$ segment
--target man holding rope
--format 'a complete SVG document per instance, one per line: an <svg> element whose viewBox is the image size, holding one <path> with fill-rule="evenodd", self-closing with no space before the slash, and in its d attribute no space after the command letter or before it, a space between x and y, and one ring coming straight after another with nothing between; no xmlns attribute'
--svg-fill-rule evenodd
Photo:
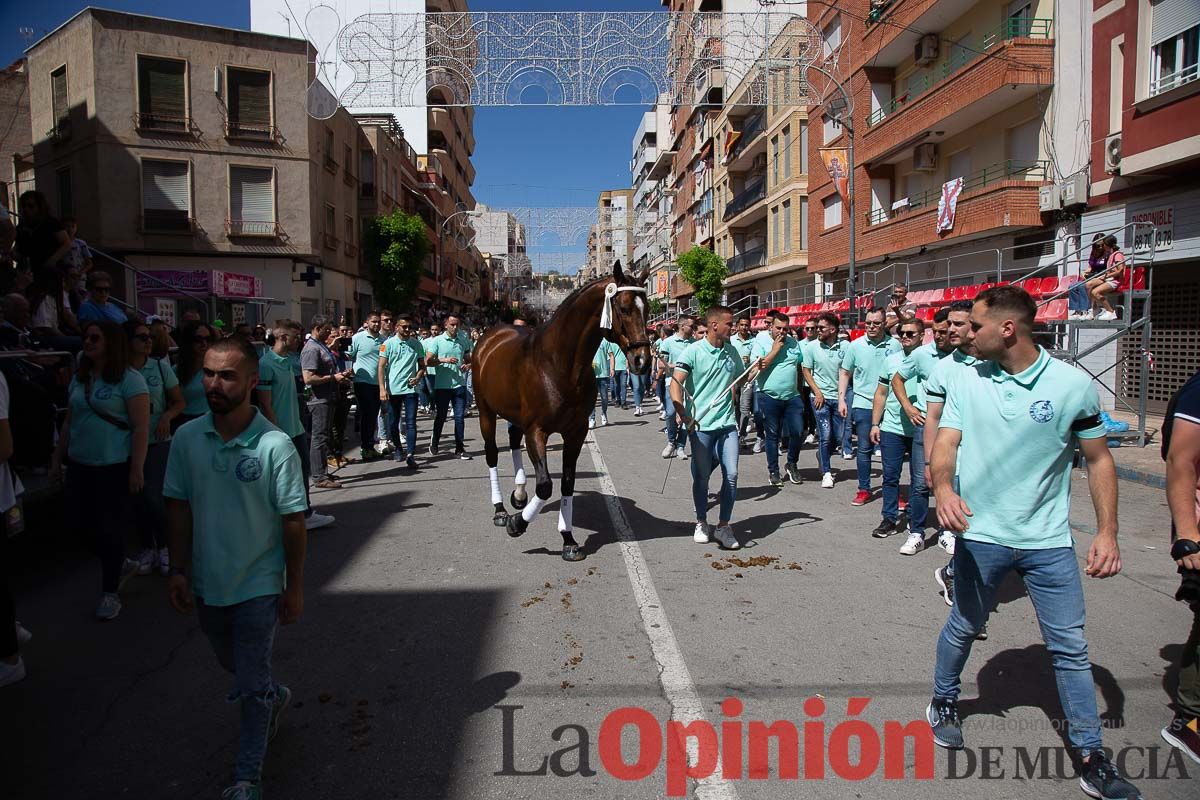
<svg viewBox="0 0 1200 800"><path fill-rule="evenodd" d="M743 372L741 355L729 341L733 317L730 307L717 305L710 308L706 315L707 335L683 349L673 361L673 380L669 386L672 404L680 425L689 432L692 445L692 491L697 520L693 538L696 543L709 543L712 532L707 522L708 491L709 479L719 464L722 471L722 484L719 496L719 519L714 536L724 549L738 549L740 545L730 524L736 493L739 451L736 418L735 388L754 370L754 364Z"/></svg>

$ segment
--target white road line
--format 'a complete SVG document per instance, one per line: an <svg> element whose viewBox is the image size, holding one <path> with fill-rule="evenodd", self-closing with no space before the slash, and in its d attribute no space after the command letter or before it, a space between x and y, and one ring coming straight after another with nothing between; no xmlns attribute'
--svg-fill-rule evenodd
<svg viewBox="0 0 1200 800"><path fill-rule="evenodd" d="M672 718L685 724L698 721L707 721L703 706L658 595L640 546L625 515L614 485L594 436L588 436L587 443L624 560L645 631L660 671L660 681L665 695L672 708ZM694 795L703 800L737 800L738 795L733 784L721 779L719 761L711 776L700 780ZM689 763L695 763L696 749L694 740L689 740Z"/></svg>

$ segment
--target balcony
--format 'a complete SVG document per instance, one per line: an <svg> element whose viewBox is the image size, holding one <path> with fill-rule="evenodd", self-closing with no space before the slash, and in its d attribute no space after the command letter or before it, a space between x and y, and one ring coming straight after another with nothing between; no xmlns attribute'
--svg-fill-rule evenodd
<svg viewBox="0 0 1200 800"><path fill-rule="evenodd" d="M328 154L325 154L323 161L324 168L332 174L336 175L339 166L337 161L333 157Z"/></svg>
<svg viewBox="0 0 1200 800"><path fill-rule="evenodd" d="M668 178L670 176L677 151L669 149L659 149L653 163L647 176L648 179L661 180Z"/></svg>
<svg viewBox="0 0 1200 800"><path fill-rule="evenodd" d="M973 190L1002 181L1019 180L1034 182L1038 185L1050 179L1049 161L1024 162L1009 160L988 167L965 178L962 190L963 195ZM866 215L868 227L875 226L917 210L931 206L936 207L941 199L942 188L930 189L915 196L906 198L902 207L893 210L881 208L873 209Z"/></svg>
<svg viewBox="0 0 1200 800"><path fill-rule="evenodd" d="M225 224L225 233L229 237L279 238L280 234L280 228L277 222L271 221L259 221L226 219Z"/></svg>
<svg viewBox="0 0 1200 800"><path fill-rule="evenodd" d="M710 103L712 93L716 90L723 90L725 85L725 77L723 69L719 66L704 66L698 72L694 82L693 105L706 105Z"/></svg>
<svg viewBox="0 0 1200 800"><path fill-rule="evenodd" d="M196 130L192 118L185 116L173 116L151 113L134 113L134 127L140 132L145 133L172 134L189 136L195 134Z"/></svg>
<svg viewBox="0 0 1200 800"><path fill-rule="evenodd" d="M234 119L227 119L224 124L224 134L226 139L233 140L244 140L270 144L277 144L281 139L278 129L272 125L268 124L248 122Z"/></svg>
<svg viewBox="0 0 1200 800"><path fill-rule="evenodd" d="M358 184L358 178L347 168L343 173L343 181L345 185L353 187Z"/></svg>
<svg viewBox="0 0 1200 800"><path fill-rule="evenodd" d="M323 245L325 249L336 251L340 242L340 241L336 235L329 233L323 233Z"/></svg>
<svg viewBox="0 0 1200 800"><path fill-rule="evenodd" d="M352 242L346 241L343 247L344 256L351 258L355 258L358 256L359 250L358 246Z"/></svg>
<svg viewBox="0 0 1200 800"><path fill-rule="evenodd" d="M740 192L728 203L722 217L723 222L732 225L732 221L766 198L766 182L765 175L761 175L748 181L744 189ZM765 212L765 206L761 209Z"/></svg>
<svg viewBox="0 0 1200 800"><path fill-rule="evenodd" d="M761 142L765 150L765 140L763 136L765 127L765 113L761 111L746 119L740 131L735 131L727 138L726 151L724 162L728 170L736 171L745 157L751 155L757 151L756 143Z"/></svg>
<svg viewBox="0 0 1200 800"><path fill-rule="evenodd" d="M766 265L766 251L765 247L759 247L754 249L738 254L727 261L728 275L734 275Z"/></svg>
<svg viewBox="0 0 1200 800"><path fill-rule="evenodd" d="M913 49L924 32L939 31L960 18L978 4L978 0L873 0L871 9L865 22L859 51L867 65L881 68L896 67L912 57Z"/></svg>

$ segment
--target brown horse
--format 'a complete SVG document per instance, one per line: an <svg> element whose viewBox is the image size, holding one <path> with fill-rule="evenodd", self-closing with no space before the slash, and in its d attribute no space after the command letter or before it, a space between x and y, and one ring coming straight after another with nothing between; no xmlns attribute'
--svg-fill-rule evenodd
<svg viewBox="0 0 1200 800"><path fill-rule="evenodd" d="M612 276L596 280L569 294L546 325L536 329L506 325L492 327L483 337L474 353L474 389L491 485L494 525L506 527L509 536L521 536L552 495L552 483L545 457L549 436L558 432L564 441L559 526L563 539L562 559L579 562L585 555L571 533L576 462L588 433L588 419L597 399L597 383L591 363L603 337L625 350L631 371L644 376L652 361L646 333L645 273L625 278L618 261ZM520 513L509 516L501 499L497 469L496 417L507 419L517 485L509 500ZM535 468L536 496L530 501L525 492L525 479L520 450L522 436L528 436L528 452Z"/></svg>

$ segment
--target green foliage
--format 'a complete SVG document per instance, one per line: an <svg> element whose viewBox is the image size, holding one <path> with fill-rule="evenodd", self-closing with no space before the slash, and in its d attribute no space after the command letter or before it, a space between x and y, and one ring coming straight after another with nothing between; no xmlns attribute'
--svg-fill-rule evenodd
<svg viewBox="0 0 1200 800"><path fill-rule="evenodd" d="M422 217L397 209L392 214L376 218L367 226L364 247L364 262L372 281L376 305L400 311L408 309L414 299L424 265L431 251L431 246Z"/></svg>
<svg viewBox="0 0 1200 800"><path fill-rule="evenodd" d="M681 276L694 288L694 297L700 309L700 313L704 313L708 308L719 303L723 292L723 282L729 273L725 260L710 250L699 246L695 246L690 250L678 256L677 262Z"/></svg>
<svg viewBox="0 0 1200 800"><path fill-rule="evenodd" d="M648 303L648 312L650 316L655 316L661 314L665 309L664 302L658 298L651 298Z"/></svg>

